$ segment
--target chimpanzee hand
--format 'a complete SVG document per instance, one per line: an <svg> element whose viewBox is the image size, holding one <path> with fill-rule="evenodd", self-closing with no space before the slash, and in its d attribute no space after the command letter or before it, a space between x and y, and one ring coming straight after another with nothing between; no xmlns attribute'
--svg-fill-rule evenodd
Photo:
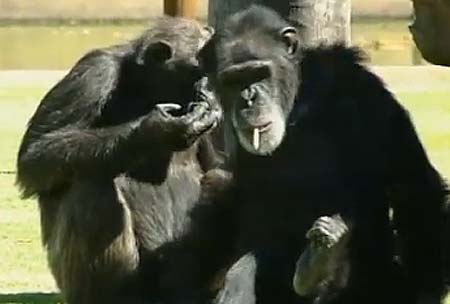
<svg viewBox="0 0 450 304"><path fill-rule="evenodd" d="M158 104L152 112L151 112L143 119L139 128L139 133L150 141L157 139L155 144L161 144L166 145L168 149L175 151L183 150L191 146L201 135L217 126L221 118L222 114L220 108L212 108L208 102L200 101L193 104L189 112L181 116L176 116L170 113L175 110L179 110L181 106L174 104Z"/></svg>
<svg viewBox="0 0 450 304"><path fill-rule="evenodd" d="M201 180L201 187L202 191L201 193L202 201L215 201L217 198L224 197L224 193L229 189L233 182L233 176L231 172L221 169L217 168L208 171L204 174Z"/></svg>
<svg viewBox="0 0 450 304"><path fill-rule="evenodd" d="M219 110L220 112L221 107L217 99L209 85L208 77L204 77L202 78L194 84L196 92L195 101L198 102L207 102L213 110L214 109Z"/></svg>

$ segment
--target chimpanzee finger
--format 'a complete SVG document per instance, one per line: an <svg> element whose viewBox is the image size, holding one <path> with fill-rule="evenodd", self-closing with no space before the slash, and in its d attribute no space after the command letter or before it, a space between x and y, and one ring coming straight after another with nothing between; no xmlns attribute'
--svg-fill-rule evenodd
<svg viewBox="0 0 450 304"><path fill-rule="evenodd" d="M183 122L186 126L188 126L192 125L195 121L199 120L209 112L211 111L210 107L209 106L206 102L194 102L190 108L191 108L188 112L188 113L181 117Z"/></svg>
<svg viewBox="0 0 450 304"><path fill-rule="evenodd" d="M195 134L200 135L216 127L218 124L221 118L221 111L220 111L216 109L210 109L207 111L200 117L191 124L189 129L192 134L195 135Z"/></svg>
<svg viewBox="0 0 450 304"><path fill-rule="evenodd" d="M218 125L221 115L216 111L208 111L210 112L205 112L203 116L202 116L197 120L193 121L187 128L185 134L186 142L188 145L192 144L195 140L203 134L213 129Z"/></svg>
<svg viewBox="0 0 450 304"><path fill-rule="evenodd" d="M213 90L210 86L209 81L207 77L204 77L198 81L195 85L196 91L195 102L207 102L212 108L220 107L218 100Z"/></svg>
<svg viewBox="0 0 450 304"><path fill-rule="evenodd" d="M220 110L212 110L208 104L204 102L200 102L193 106L192 111L174 120L177 126L175 133L182 138L177 145L179 150L180 149L190 146L199 136L217 126L222 114Z"/></svg>
<svg viewBox="0 0 450 304"><path fill-rule="evenodd" d="M192 102L188 104L187 110L187 114L188 113L192 112L195 108L197 106L201 104L201 102L197 101L196 102Z"/></svg>
<svg viewBox="0 0 450 304"><path fill-rule="evenodd" d="M155 106L155 108L159 110L163 115L167 116L171 116L173 115L169 112L180 110L182 107L181 105L174 103L160 103Z"/></svg>

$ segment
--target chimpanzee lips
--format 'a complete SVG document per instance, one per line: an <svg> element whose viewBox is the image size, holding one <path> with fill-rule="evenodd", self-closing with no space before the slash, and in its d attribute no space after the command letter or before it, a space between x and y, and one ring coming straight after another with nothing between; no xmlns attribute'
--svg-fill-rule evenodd
<svg viewBox="0 0 450 304"><path fill-rule="evenodd" d="M253 127L254 129L258 129L260 133L261 133L265 132L269 130L272 124L272 122L266 122L268 123L261 124Z"/></svg>
<svg viewBox="0 0 450 304"><path fill-rule="evenodd" d="M245 128L245 130L253 132L253 130L257 129L260 133L262 133L267 132L270 128L272 124L272 122L265 122L267 123L257 124L258 125L248 124Z"/></svg>
<svg viewBox="0 0 450 304"><path fill-rule="evenodd" d="M272 123L273 122L267 122L267 123L256 125L252 125L247 128L248 130L252 132L252 144L254 149L257 150L259 149L261 140L261 134L266 132L270 130Z"/></svg>

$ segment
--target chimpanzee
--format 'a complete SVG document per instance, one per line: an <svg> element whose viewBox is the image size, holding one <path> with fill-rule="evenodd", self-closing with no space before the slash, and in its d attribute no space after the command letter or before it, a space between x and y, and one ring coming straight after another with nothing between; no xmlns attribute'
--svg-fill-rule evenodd
<svg viewBox="0 0 450 304"><path fill-rule="evenodd" d="M196 57L198 50L212 36L212 30L195 22L177 18L164 17L157 21L137 39L131 42L89 52L71 70L43 99L30 121L19 151L17 166L18 170L17 181L25 197L35 196L39 200L43 242L47 250L49 265L67 303L137 303L144 297L139 293L140 280L147 278L140 273L152 274L157 258L152 254L161 244L176 237L184 228L188 210L197 202L200 191L200 179L204 171L214 167L218 159L206 132L217 125L221 117L221 108L208 90Z"/></svg>
<svg viewBox="0 0 450 304"><path fill-rule="evenodd" d="M342 289L346 287L348 281L350 268L349 252L348 244L351 234L351 229L339 214L331 217L327 216L319 217L305 236L309 239L309 244L297 261L295 274L293 280L294 289L300 296L315 296L315 303L328 303L332 297Z"/></svg>
<svg viewBox="0 0 450 304"><path fill-rule="evenodd" d="M165 259L161 266L159 283L148 287L156 299L170 303L201 293L210 298L220 287L227 269L242 255L250 252L256 263L255 294L257 303L307 303L311 301L331 303L438 303L445 290L444 276L446 252L447 186L429 161L406 110L398 103L379 78L364 67L362 54L358 49L337 45L304 48L298 37L297 30L273 11L259 6L253 6L231 17L202 50L199 57L224 108L225 124L234 132L230 150L233 179L224 189L204 194L205 200L193 209L189 230L183 236L160 248ZM310 286L296 286L297 292L304 292L303 297L296 294L292 282L299 253L307 254L310 244L305 235L311 229L311 239L325 238L325 242L316 242L325 250L333 250L341 243L346 249L336 251L344 257L338 264L338 275L325 272L326 277L311 282L325 288L314 295ZM389 207L393 207L393 220L400 244L401 269L394 258L393 232L389 215ZM324 259L316 251L305 261L317 268L317 259L332 262L336 255ZM216 173L206 182L210 192L216 180L222 189L221 175ZM311 280L311 273L304 273L303 279ZM300 269L306 265L300 257Z"/></svg>

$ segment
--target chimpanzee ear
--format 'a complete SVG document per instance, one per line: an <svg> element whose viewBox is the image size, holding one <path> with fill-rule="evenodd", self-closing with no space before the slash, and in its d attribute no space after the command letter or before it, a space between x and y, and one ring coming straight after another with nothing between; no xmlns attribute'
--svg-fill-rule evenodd
<svg viewBox="0 0 450 304"><path fill-rule="evenodd" d="M203 29L205 31L208 33L209 37L212 37L214 35L215 31L213 27L209 26L204 26Z"/></svg>
<svg viewBox="0 0 450 304"><path fill-rule="evenodd" d="M299 39L297 29L293 27L284 27L280 32L281 37L286 46L286 51L287 51L289 55L293 55L297 52L299 43Z"/></svg>
<svg viewBox="0 0 450 304"><path fill-rule="evenodd" d="M138 53L137 62L138 64L143 65L149 63L155 63L160 64L165 62L173 57L173 49L171 45L167 41L161 40L161 41L150 43L139 55Z"/></svg>

